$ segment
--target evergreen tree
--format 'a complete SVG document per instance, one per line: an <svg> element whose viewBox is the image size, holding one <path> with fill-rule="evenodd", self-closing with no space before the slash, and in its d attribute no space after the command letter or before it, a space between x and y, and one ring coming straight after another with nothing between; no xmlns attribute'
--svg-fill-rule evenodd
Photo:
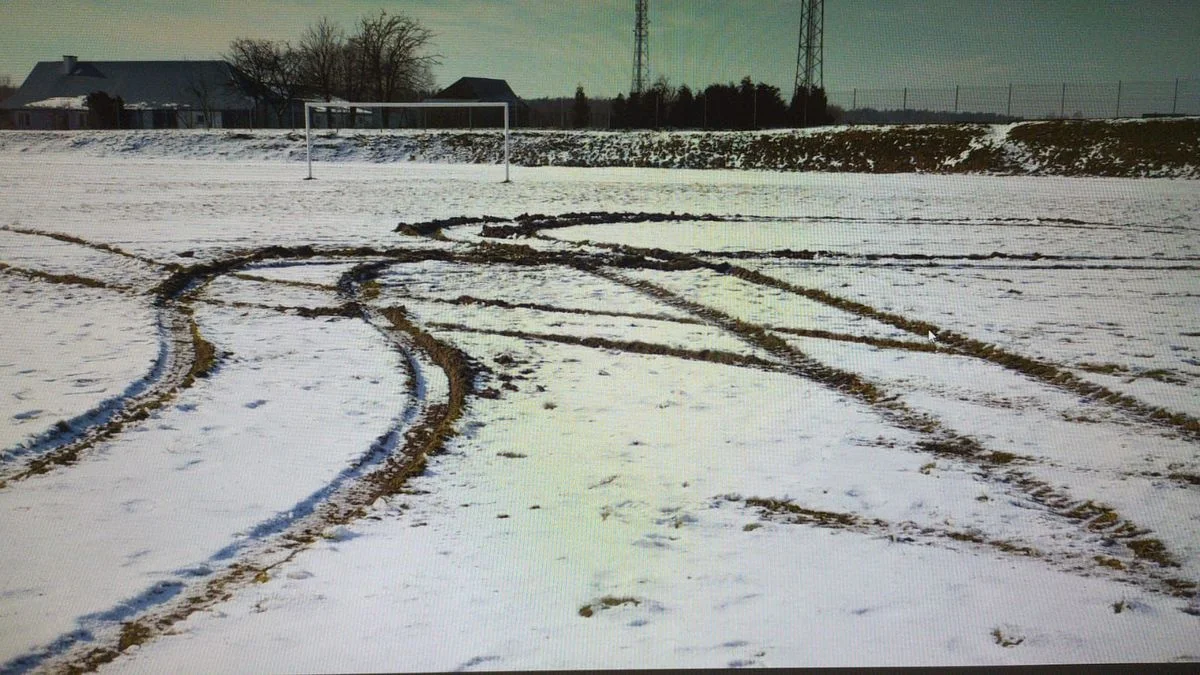
<svg viewBox="0 0 1200 675"><path fill-rule="evenodd" d="M741 80L736 92L737 101L735 111L735 128L742 129L750 129L757 126L757 112L756 107L757 103L755 97L756 89L750 77L746 76Z"/></svg>
<svg viewBox="0 0 1200 675"><path fill-rule="evenodd" d="M623 128L638 129L646 128L644 98L642 94L631 92L627 102L626 123Z"/></svg>
<svg viewBox="0 0 1200 675"><path fill-rule="evenodd" d="M696 100L690 88L685 84L680 87L677 93L673 104L668 115L668 125L674 128L682 129L693 128L697 125L696 120L697 116L695 112Z"/></svg>
<svg viewBox="0 0 1200 675"><path fill-rule="evenodd" d="M784 101L778 88L764 83L760 82L756 85L755 96L757 111L757 128L778 128L789 124L788 108Z"/></svg>
<svg viewBox="0 0 1200 675"><path fill-rule="evenodd" d="M577 86L574 98L573 115L573 124L574 128L585 128L589 126L591 121L591 113L589 101L584 92L581 84Z"/></svg>
<svg viewBox="0 0 1200 675"><path fill-rule="evenodd" d="M792 100L789 110L793 125L798 127L817 126L827 125L833 123L833 117L829 112L825 91L821 88L807 89L803 88L798 90Z"/></svg>
<svg viewBox="0 0 1200 675"><path fill-rule="evenodd" d="M103 91L97 91L86 95L85 104L88 110L88 127L95 129L114 129L120 127L124 109L124 103L121 97L113 97Z"/></svg>
<svg viewBox="0 0 1200 675"><path fill-rule="evenodd" d="M610 127L616 129L621 129L628 128L628 104L623 94L619 93L612 103L611 114Z"/></svg>

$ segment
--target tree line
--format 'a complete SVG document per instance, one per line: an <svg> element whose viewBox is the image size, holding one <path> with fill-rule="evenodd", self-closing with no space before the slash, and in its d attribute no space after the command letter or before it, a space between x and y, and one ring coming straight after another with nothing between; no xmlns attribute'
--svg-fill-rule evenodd
<svg viewBox="0 0 1200 675"><path fill-rule="evenodd" d="M786 104L779 88L762 82L754 83L748 75L738 83L712 84L696 92L685 84L675 88L662 76L650 88L642 93L620 94L612 102L611 127L617 129L673 128L678 129L752 129L824 125L832 123L833 119L829 112L824 89L801 90Z"/></svg>
<svg viewBox="0 0 1200 675"><path fill-rule="evenodd" d="M338 23L326 17L307 27L296 44L286 41L242 37L232 41L225 59L237 68L247 81L248 94L254 98L256 108L274 116L277 125L296 125L296 107L293 102L303 96L329 101L337 100L391 102L416 101L434 86L432 67L440 63L440 55L428 53L435 35L414 18L381 10L378 14L363 16L348 34ZM332 112L326 109L328 127ZM350 110L351 125L356 111Z"/></svg>

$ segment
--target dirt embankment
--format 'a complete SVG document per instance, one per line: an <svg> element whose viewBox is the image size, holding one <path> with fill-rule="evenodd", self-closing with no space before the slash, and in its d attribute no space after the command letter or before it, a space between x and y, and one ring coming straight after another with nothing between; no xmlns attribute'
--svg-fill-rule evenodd
<svg viewBox="0 0 1200 675"><path fill-rule="evenodd" d="M989 173L1005 175L1037 175L1200 178L1200 118L1141 120L1071 120L994 125L967 124L834 127L805 130L717 132L675 132L513 131L510 151L512 163L524 166L628 167L887 173ZM98 156L137 156L171 158L268 160L305 160L304 131L136 131L0 132L0 153L67 152ZM493 130L443 130L431 131L321 130L314 132L313 150L316 161L493 163L502 156L502 135Z"/></svg>

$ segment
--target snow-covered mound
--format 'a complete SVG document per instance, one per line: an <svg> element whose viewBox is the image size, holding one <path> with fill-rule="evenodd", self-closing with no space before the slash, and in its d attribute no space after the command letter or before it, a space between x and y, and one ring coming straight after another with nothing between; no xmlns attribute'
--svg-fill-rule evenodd
<svg viewBox="0 0 1200 675"><path fill-rule="evenodd" d="M1175 119L1030 122L1004 125L921 125L836 127L802 130L708 132L702 131L637 132L557 131L513 131L511 147L512 163L527 166L630 167L886 173L993 173L1009 175L1044 175L1200 178L1200 118ZM260 130L128 131L0 132L0 152L82 152L92 156L140 155L145 157L258 160L302 160L306 157L303 131ZM494 130L434 130L430 131L322 130L314 133L314 159L322 161L495 163L502 154L502 135Z"/></svg>

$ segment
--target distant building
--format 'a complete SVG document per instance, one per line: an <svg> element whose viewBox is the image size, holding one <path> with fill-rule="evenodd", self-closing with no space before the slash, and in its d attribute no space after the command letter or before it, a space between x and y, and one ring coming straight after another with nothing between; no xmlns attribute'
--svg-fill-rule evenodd
<svg viewBox="0 0 1200 675"><path fill-rule="evenodd" d="M15 94L0 102L0 115L8 117L9 126L18 129L88 129L88 110L84 101L89 94L100 91L123 101L124 111L117 124L122 128L170 128L245 127L253 125L254 99L249 95L246 80L229 64L223 61L79 61L75 56L64 56L62 60L39 62Z"/></svg>
<svg viewBox="0 0 1200 675"><path fill-rule="evenodd" d="M509 102L510 122L511 126L527 126L529 121L529 107L514 92L506 81L501 79L474 77L463 77L426 100L431 101L460 102ZM483 109L469 112L452 110L442 111L438 117L444 120L470 119L476 123L492 125L501 123L503 111Z"/></svg>

